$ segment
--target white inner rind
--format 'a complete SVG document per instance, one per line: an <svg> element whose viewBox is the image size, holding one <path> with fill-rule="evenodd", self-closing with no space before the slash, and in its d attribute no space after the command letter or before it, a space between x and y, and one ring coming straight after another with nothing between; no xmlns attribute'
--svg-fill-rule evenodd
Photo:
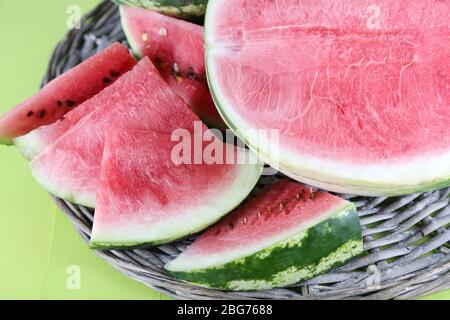
<svg viewBox="0 0 450 320"><path fill-rule="evenodd" d="M245 246L245 239L243 239L242 246L237 249L229 250L220 250L216 253L203 255L195 255L189 254L189 250L185 251L176 259L165 266L166 269L173 272L190 272L204 270L212 268L217 268L225 265L228 263L248 257L263 251L271 247L276 246L280 243L292 240L292 245L296 245L302 240L303 232L335 215L338 216L347 214L352 210L356 210L352 203L342 200L342 202L319 215L314 219L309 220L295 226L283 232L258 242L251 246Z"/></svg>
<svg viewBox="0 0 450 320"><path fill-rule="evenodd" d="M28 160L32 160L36 156L43 150L44 146L42 142L41 138L39 134L39 129L36 129L25 135L14 139L14 143L22 155Z"/></svg>
<svg viewBox="0 0 450 320"><path fill-rule="evenodd" d="M49 174L46 170L41 171L41 169L37 166L33 166L33 162L30 163L32 173L35 179L42 187L55 196L62 199L90 208L94 208L96 200L95 197L95 193L88 191L77 190L76 194L71 192L65 187L60 186L52 182L56 180L47 174ZM57 175L59 174L56 170L50 174L52 175Z"/></svg>
<svg viewBox="0 0 450 320"><path fill-rule="evenodd" d="M167 217L158 223L152 223L148 225L139 222L134 222L131 216L128 224L113 227L94 224L91 243L102 245L130 245L165 242L195 233L214 223L237 207L248 195L257 183L261 175L264 166L259 162L256 164L249 163L236 165L237 174L235 179L231 184L222 186L223 191L215 197L203 202L203 206L187 207L181 211L179 206L173 209L174 212L170 212L170 208L166 208L165 212ZM248 151L240 150L240 152L248 153ZM213 183L221 183L219 180ZM202 197L200 194L195 197ZM153 212L148 212L149 216Z"/></svg>

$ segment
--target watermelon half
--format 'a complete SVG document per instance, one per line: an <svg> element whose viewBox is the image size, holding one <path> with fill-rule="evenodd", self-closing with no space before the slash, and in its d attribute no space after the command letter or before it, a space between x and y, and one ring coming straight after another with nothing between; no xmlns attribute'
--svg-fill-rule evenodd
<svg viewBox="0 0 450 320"><path fill-rule="evenodd" d="M317 192L291 181L281 181L270 187L261 195L250 200L234 213L209 230L184 251L178 258L166 265L166 269L177 278L205 287L227 290L263 290L286 286L312 278L342 265L352 258L363 253L363 244L359 219L353 204L324 192Z"/></svg>
<svg viewBox="0 0 450 320"><path fill-rule="evenodd" d="M148 9L154 10L167 15L186 19L195 20L199 20L204 17L208 0L113 0L118 4L138 7Z"/></svg>
<svg viewBox="0 0 450 320"><path fill-rule="evenodd" d="M343 1L306 1L301 4L296 0L277 1L255 0L210 0L205 23L206 37L207 71L211 89L220 112L228 125L269 163L295 179L330 190L363 195L398 195L448 186L450 181L450 50L449 1L379 1L375 4L355 0ZM252 132L260 129L274 129L279 131L279 141L257 140ZM275 158L269 151L270 145L278 143L280 152Z"/></svg>
<svg viewBox="0 0 450 320"><path fill-rule="evenodd" d="M92 110L67 131L54 144L50 145L30 163L33 175L42 186L51 193L63 199L89 207L95 207L103 152L105 141L112 129L122 129L139 128L169 134L181 128L193 133L197 123L203 126L199 119L173 91L161 77L159 73L148 58L143 58L133 70L124 75L108 89L110 94L102 95L101 99L92 99L80 108ZM249 170L246 174L249 179L255 179L254 172ZM131 152L129 156L132 160L140 161ZM236 171L238 166L233 167Z"/></svg>
<svg viewBox="0 0 450 320"><path fill-rule="evenodd" d="M206 78L204 54L204 31L203 27L188 22L165 16L154 11L131 7L122 6L120 10L123 29L132 48L137 56L149 56L171 87L191 108L206 123L217 128L224 129L225 125L219 114L210 94Z"/></svg>
<svg viewBox="0 0 450 320"><path fill-rule="evenodd" d="M11 144L14 138L24 135L41 126L53 123L61 118L67 113L111 84L122 74L130 70L136 64L136 60L131 56L128 49L119 43L115 43L106 49L90 58L49 83L36 94L0 118L0 143Z"/></svg>
<svg viewBox="0 0 450 320"><path fill-rule="evenodd" d="M106 141L103 156L99 190L97 194L97 203L91 242L91 249L117 249L145 247L150 245L169 242L197 232L214 223L241 203L255 186L262 171L262 166L249 163L240 165L226 164L224 160L209 164L194 164L195 155L193 142L189 145L191 161L178 163L173 159L172 150L176 149L178 142L173 142L171 135L142 130L120 130L110 134ZM247 156L247 150L229 148L232 157ZM208 143L203 143L202 154L208 149ZM225 147L224 143L218 142L220 146ZM227 157L224 150L223 157Z"/></svg>

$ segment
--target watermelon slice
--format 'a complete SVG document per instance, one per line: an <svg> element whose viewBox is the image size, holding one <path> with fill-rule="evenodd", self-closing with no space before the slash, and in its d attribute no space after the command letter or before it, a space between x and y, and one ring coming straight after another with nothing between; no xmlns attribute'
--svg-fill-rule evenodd
<svg viewBox="0 0 450 320"><path fill-rule="evenodd" d="M210 0L206 20L206 38L207 68L211 88L219 109L229 126L268 162L295 179L330 190L363 195L398 195L448 186L450 182L450 30L449 23L450 1L383 1L372 4L362 1L306 1L300 6L297 0L276 1L254 0ZM268 150L273 141L257 141L249 133L251 129L279 129L279 158L275 160Z"/></svg>
<svg viewBox="0 0 450 320"><path fill-rule="evenodd" d="M262 166L249 164L237 165L224 165L227 154L223 152L223 159L217 163L209 164L194 164L195 146L191 145L191 162L183 163L174 162L171 154L179 142L172 142L171 135L142 130L119 130L107 138L103 156L99 190L97 194L97 204L91 242L91 249L117 249L145 247L150 245L169 242L197 232L212 224L231 211L246 198L257 182L262 170ZM246 157L247 150L231 148L232 156ZM207 149L209 144L203 143L202 155ZM225 147L224 143L218 142L221 146Z"/></svg>
<svg viewBox="0 0 450 320"><path fill-rule="evenodd" d="M170 16L193 20L199 20L204 17L208 0L113 0L118 4L133 6L154 10Z"/></svg>
<svg viewBox="0 0 450 320"><path fill-rule="evenodd" d="M32 160L48 146L56 142L62 135L76 124L80 120L94 109L94 107L101 103L101 97L106 95L106 89L93 98L92 101L85 102L76 109L66 114L64 118L50 125L43 126L38 128L23 136L13 139L15 145L22 155L28 160Z"/></svg>
<svg viewBox="0 0 450 320"><path fill-rule="evenodd" d="M280 181L269 188L261 195L249 201L234 213L200 237L175 260L166 265L166 269L177 278L206 287L227 290L263 290L286 286L312 278L342 265L352 258L363 253L363 244L359 219L353 204L324 192L318 192L289 181Z"/></svg>
<svg viewBox="0 0 450 320"><path fill-rule="evenodd" d="M96 94L112 83L122 74L128 71L136 64L136 60L131 56L127 48L118 43L115 43L103 51L95 55L49 83L35 95L16 107L0 118L0 143L11 144L13 138L26 134L35 129L41 126L53 123L64 116L68 112Z"/></svg>
<svg viewBox="0 0 450 320"><path fill-rule="evenodd" d="M119 103L121 97L131 97L132 92L128 91L128 85L131 81L132 75L125 75L116 81L117 85L112 85L106 88L96 95L65 115L62 119L50 125L40 127L23 136L14 139L14 143L25 158L32 160L48 146L54 143L67 131L74 126L84 117L97 109L109 112L109 106L104 101L113 101L113 103Z"/></svg>
<svg viewBox="0 0 450 320"><path fill-rule="evenodd" d="M139 128L151 130L162 133L171 134L175 129L183 128L193 133L195 123L201 123L198 118L170 88L148 58L143 58L133 70L123 76L110 87L111 94L102 96L102 100L92 99L81 108L93 110L83 118L52 145L49 146L30 163L32 171L37 181L51 193L63 199L89 207L95 207L96 195L99 185L99 178L105 140L112 128ZM247 176L250 180L254 173L249 171ZM136 159L133 154L129 154L130 159Z"/></svg>
<svg viewBox="0 0 450 320"><path fill-rule="evenodd" d="M162 15L154 11L137 8L122 6L121 10L122 25L133 51L139 56L148 56L155 64L164 78L172 88L206 123L212 126L223 129L225 125L218 112L211 97L207 83L205 71L204 52L204 31L203 27L184 21Z"/></svg>

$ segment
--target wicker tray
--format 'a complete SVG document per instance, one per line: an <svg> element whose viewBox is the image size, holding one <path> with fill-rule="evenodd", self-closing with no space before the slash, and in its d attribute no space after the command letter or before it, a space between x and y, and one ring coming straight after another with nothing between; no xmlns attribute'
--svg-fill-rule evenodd
<svg viewBox="0 0 450 320"><path fill-rule="evenodd" d="M449 200L450 188L425 193L393 198L372 198L344 195L345 198L355 202L359 210L367 254L332 272L303 283L288 288L262 292L224 292L200 288L173 279L163 269L164 264L175 257L189 244L190 240L145 250L111 251L96 252L106 261L125 275L167 295L183 299L394 299L409 299L417 296L450 288L450 230L445 227L450 224L450 207ZM81 30L71 30L66 38L59 43L54 52L43 83L44 84L116 40L126 43L121 27L117 7L109 1L105 1L92 12L83 18ZM90 237L94 212L83 207L75 205L54 197L56 204L69 218L82 238L88 243ZM280 176L262 178L257 189L278 179Z"/></svg>

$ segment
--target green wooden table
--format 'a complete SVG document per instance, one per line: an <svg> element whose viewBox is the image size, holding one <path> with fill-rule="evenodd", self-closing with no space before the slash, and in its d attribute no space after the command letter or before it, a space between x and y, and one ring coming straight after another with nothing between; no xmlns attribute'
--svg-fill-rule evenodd
<svg viewBox="0 0 450 320"><path fill-rule="evenodd" d="M46 192L37 185L32 178L27 163L13 147L0 147L0 299L164 299L167 298L138 283L128 279L112 268L88 249L64 215L60 213ZM67 31L68 9L70 5L78 5L83 13L93 8L100 1L94 0L48 0L32 1L0 0L0 112L3 113L35 92L43 75L53 48L57 42ZM432 298L450 299L450 292L431 296Z"/></svg>

